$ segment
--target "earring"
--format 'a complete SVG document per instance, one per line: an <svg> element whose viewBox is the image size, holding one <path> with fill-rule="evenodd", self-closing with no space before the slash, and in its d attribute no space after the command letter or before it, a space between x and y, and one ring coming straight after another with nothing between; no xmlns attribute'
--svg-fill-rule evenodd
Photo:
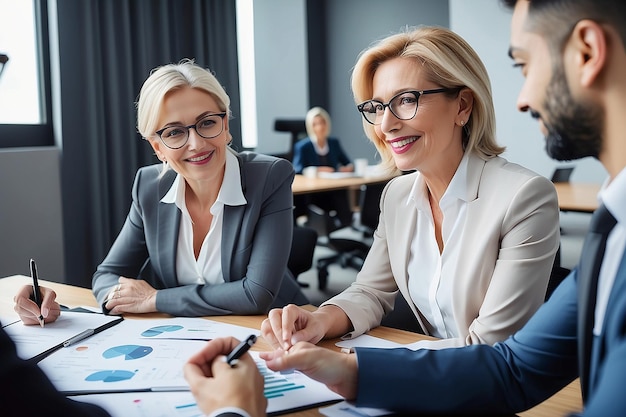
<svg viewBox="0 0 626 417"><path fill-rule="evenodd" d="M464 126L465 125L465 121L463 120L460 121L460 126Z"/></svg>

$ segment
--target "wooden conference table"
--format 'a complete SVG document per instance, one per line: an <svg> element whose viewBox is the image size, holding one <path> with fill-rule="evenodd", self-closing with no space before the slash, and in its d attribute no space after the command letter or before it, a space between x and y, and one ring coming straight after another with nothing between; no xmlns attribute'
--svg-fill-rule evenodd
<svg viewBox="0 0 626 417"><path fill-rule="evenodd" d="M588 213L593 212L598 206L597 196L601 186L600 184L590 183L566 182L554 183L557 192L559 207L561 211L570 211Z"/></svg>
<svg viewBox="0 0 626 417"><path fill-rule="evenodd" d="M294 195L342 189L354 190L358 190L361 185L365 185L373 183L385 182L396 176L381 174L372 176L360 177L320 178L321 177L309 178L299 174L295 176L292 186L292 190ZM564 182L554 184L557 192L559 206L560 210L577 212L590 213L594 211L598 206L597 195L602 185L594 183Z"/></svg>
<svg viewBox="0 0 626 417"><path fill-rule="evenodd" d="M579 382L576 380L549 399L535 407L517 415L521 417L546 417L563 416L582 409L582 405ZM57 294L57 301L61 304L71 307L84 306L98 307L95 298L89 289L63 284L40 280L40 285L52 288ZM31 278L21 275L9 276L11 277L0 278L0 315L5 317L15 314L13 310L13 297L21 287L32 283ZM369 332L370 335L399 343L408 344L427 337L427 336L381 326ZM259 329L262 321L267 316L261 315L254 316L211 316L211 320ZM318 417L323 415L316 408L288 414L288 416L309 417ZM151 314L133 314L125 315L125 318L133 319L150 318L166 318L170 316L160 313ZM270 350L269 345L260 337L253 350ZM321 346L334 350L340 350L335 345L336 340L329 340L320 342Z"/></svg>
<svg viewBox="0 0 626 417"><path fill-rule="evenodd" d="M385 182L396 176L383 174L370 176L352 176L332 178L326 177L318 177L310 178L300 174L296 174L292 186L292 191L294 195L304 194L317 192L337 190L341 189L358 190L360 186L374 183Z"/></svg>

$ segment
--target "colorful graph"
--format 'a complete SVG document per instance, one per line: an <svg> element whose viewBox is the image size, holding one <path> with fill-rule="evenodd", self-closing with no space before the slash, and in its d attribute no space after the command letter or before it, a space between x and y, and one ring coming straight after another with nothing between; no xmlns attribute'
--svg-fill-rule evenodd
<svg viewBox="0 0 626 417"><path fill-rule="evenodd" d="M124 360L133 360L142 358L146 356L152 352L153 348L149 346L131 345L121 345L119 346L115 346L104 351L102 355L105 359L109 359L114 358L120 356L124 356Z"/></svg>
<svg viewBox="0 0 626 417"><path fill-rule="evenodd" d="M264 378L264 396L268 399L280 397L284 396L286 392L305 388L304 385L295 383L280 375L280 373L274 372L268 369L261 363L257 361L257 366L261 374Z"/></svg>
<svg viewBox="0 0 626 417"><path fill-rule="evenodd" d="M123 381L131 379L136 373L125 370L106 370L104 371L99 371L91 374L84 379L87 381L101 381L107 383Z"/></svg>
<svg viewBox="0 0 626 417"><path fill-rule="evenodd" d="M179 325L161 325L163 326L158 326L148 329L140 334L144 337L154 337L162 334L166 332L174 332L183 329L183 326Z"/></svg>

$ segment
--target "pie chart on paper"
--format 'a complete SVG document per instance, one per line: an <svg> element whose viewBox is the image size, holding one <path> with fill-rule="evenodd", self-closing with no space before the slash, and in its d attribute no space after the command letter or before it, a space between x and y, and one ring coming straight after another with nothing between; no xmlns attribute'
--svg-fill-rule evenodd
<svg viewBox="0 0 626 417"><path fill-rule="evenodd" d="M161 326L156 326L146 330L140 334L143 336L146 337L154 337L166 332L174 332L183 329L183 326L179 325L163 325Z"/></svg>
<svg viewBox="0 0 626 417"><path fill-rule="evenodd" d="M123 381L131 379L136 373L124 370L105 370L96 372L86 377L85 380L94 382L97 381L101 381L107 383Z"/></svg>
<svg viewBox="0 0 626 417"><path fill-rule="evenodd" d="M150 354L153 350L153 348L149 346L131 345L121 345L112 347L103 352L103 357L107 359L123 356L125 360L133 360L142 358Z"/></svg>

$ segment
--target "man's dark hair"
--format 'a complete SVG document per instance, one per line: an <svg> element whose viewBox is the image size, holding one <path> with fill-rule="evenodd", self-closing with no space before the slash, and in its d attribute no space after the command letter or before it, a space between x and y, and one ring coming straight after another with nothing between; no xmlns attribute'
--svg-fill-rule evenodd
<svg viewBox="0 0 626 417"><path fill-rule="evenodd" d="M501 0L502 4L511 9L520 1L529 1L527 25L528 30L545 36L552 51L559 54L563 46L577 22L584 19L590 19L600 24L609 25L618 33L626 48L626 0Z"/></svg>

